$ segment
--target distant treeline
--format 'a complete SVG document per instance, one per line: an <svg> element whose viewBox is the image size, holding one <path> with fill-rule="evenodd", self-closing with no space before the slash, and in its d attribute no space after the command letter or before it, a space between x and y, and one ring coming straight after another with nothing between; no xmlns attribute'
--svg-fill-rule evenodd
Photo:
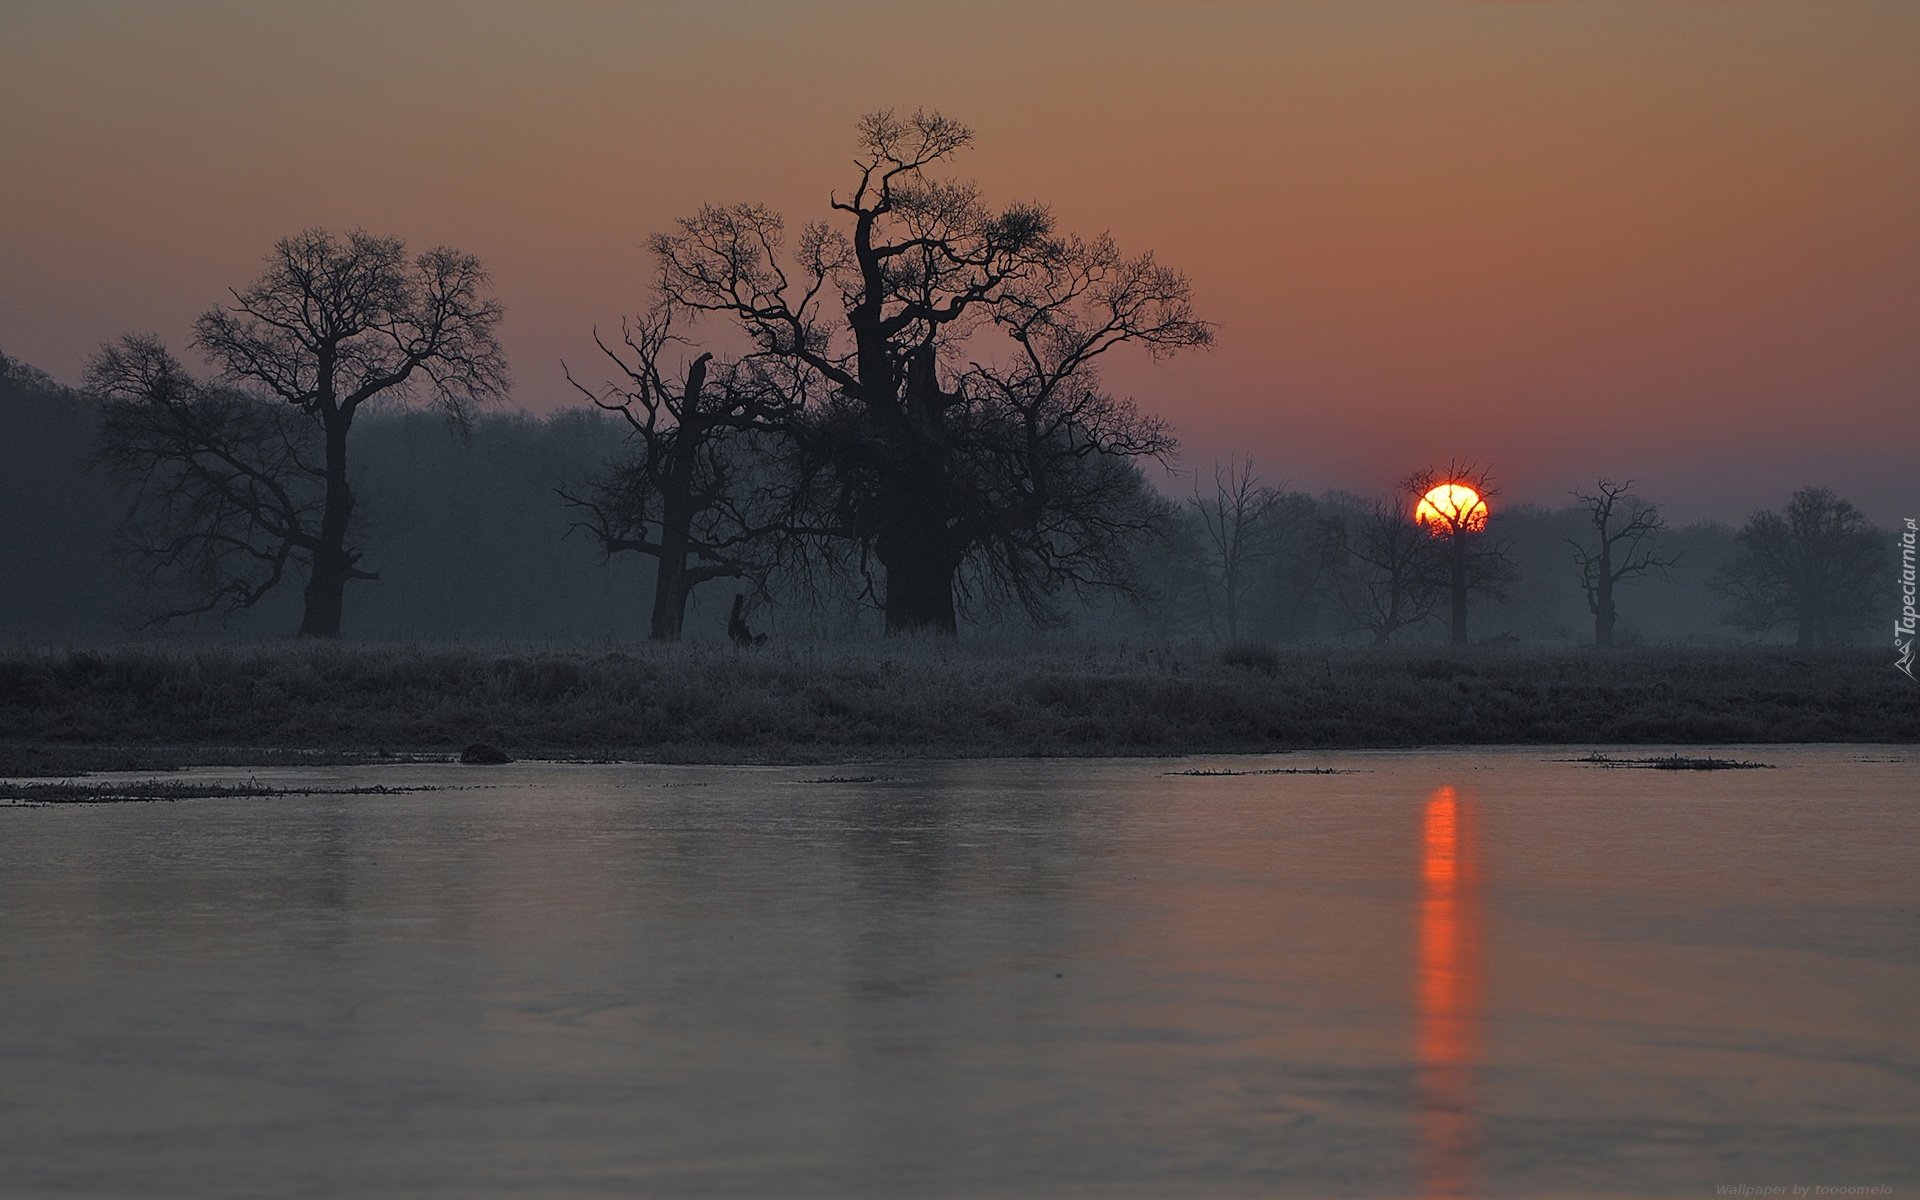
<svg viewBox="0 0 1920 1200"><path fill-rule="evenodd" d="M438 414L397 410L374 413L359 431L354 473L365 562L380 578L350 591L347 632L368 639L563 641L645 638L648 631L655 559L606 553L559 491L579 487L629 452L626 423L599 411L566 410L547 417L483 414L463 433ZM0 638L33 641L118 639L139 628L155 608L136 564L115 548L126 504L97 465L100 407L96 399L13 360L0 364ZM1069 627L1098 636L1297 643L1371 640L1342 609L1326 530L1367 513L1369 502L1353 495L1274 493L1238 567L1230 622L1222 556L1192 495L1168 501L1169 534L1136 543L1139 595L1074 602L1066 610ZM1505 545L1513 573L1502 596L1476 599L1473 639L1544 644L1591 642L1594 623L1572 545L1591 530L1586 508L1495 507L1486 536ZM1739 629L1718 581L1742 550L1733 526L1704 522L1663 530L1660 545L1679 565L1621 583L1618 641L1715 644L1794 639L1790 624L1764 636ZM749 605L753 626L779 637L863 637L880 630L879 616L850 593L800 596L776 580ZM288 585L249 610L171 622L152 631L161 636L285 637L301 623L299 587ZM721 579L696 587L687 632L692 638L723 639L738 580ZM1444 622L1430 619L1395 634L1399 644L1444 641ZM1022 613L987 609L972 613L975 628L1026 627ZM1218 501L1214 480L1205 479L1200 499Z"/></svg>

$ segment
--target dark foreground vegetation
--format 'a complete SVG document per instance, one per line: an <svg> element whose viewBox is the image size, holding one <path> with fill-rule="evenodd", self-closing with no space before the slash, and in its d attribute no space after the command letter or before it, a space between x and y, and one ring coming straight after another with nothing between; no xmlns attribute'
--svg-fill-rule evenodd
<svg viewBox="0 0 1920 1200"><path fill-rule="evenodd" d="M0 775L207 763L270 763L454 757L477 740L523 757L683 761L818 761L907 756L1130 755L1469 744L1695 744L1920 741L1920 694L1875 651L1770 648L1625 650L1296 648L1227 654L1202 646L1067 646L1034 642L960 646L932 639L809 649L640 644L606 649L492 649L305 643L245 647L11 651L0 656Z"/></svg>

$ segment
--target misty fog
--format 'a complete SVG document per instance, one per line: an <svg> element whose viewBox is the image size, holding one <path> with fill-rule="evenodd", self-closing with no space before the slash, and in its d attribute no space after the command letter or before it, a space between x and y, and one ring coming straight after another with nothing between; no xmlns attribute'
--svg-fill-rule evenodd
<svg viewBox="0 0 1920 1200"><path fill-rule="evenodd" d="M349 586L345 633L363 639L565 641L645 638L654 560L636 555L605 555L557 490L582 483L622 453L628 429L609 414L576 408L540 418L515 413L482 415L465 436L438 414L390 410L373 413L355 437L356 536L379 579ZM0 528L0 636L25 641L115 640L141 629L155 607L136 562L115 549L123 504L96 463L98 406L91 397L17 364L0 390L0 501L9 517ZM1581 536L1586 516L1570 497L1565 508L1494 504L1487 536L1506 541L1517 575L1503 599L1479 597L1472 616L1474 641L1573 646L1592 641L1593 625L1568 539ZM1190 490L1212 464L1185 463L1174 535L1138 550L1142 597L1069 600L1067 632L1105 637L1228 641L1217 578L1197 531ZM1365 643L1368 639L1342 622L1313 533L1315 526L1364 502L1355 495L1331 493L1315 497L1287 493L1275 545L1248 568L1238 636L1277 643ZM1669 527L1660 544L1681 559L1675 569L1622 582L1620 642L1711 644L1791 640L1790 628L1761 639L1728 625L1713 579L1737 551L1734 528L1712 521ZM776 579L749 606L753 626L781 637L845 637L877 634L879 618L852 595L799 595ZM292 634L300 622L300 579L294 576L252 610L177 620L143 630L148 637L278 638ZM690 640L722 640L738 581L718 580L697 587L687 620ZM1030 629L1025 617L975 606L966 616L969 636ZM1444 642L1444 625L1436 619L1395 635L1395 643ZM1287 464L1259 465L1262 475L1282 479Z"/></svg>

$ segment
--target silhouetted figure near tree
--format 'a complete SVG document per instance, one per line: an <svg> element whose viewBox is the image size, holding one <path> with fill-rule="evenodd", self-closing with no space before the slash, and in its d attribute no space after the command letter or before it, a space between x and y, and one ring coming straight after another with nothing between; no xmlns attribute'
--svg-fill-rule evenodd
<svg viewBox="0 0 1920 1200"><path fill-rule="evenodd" d="M631 551L654 557L657 567L649 636L660 641L680 640L687 603L698 584L720 578L763 577L770 568L762 543L786 525L768 476L782 467L772 449L768 423L792 416L793 403L776 381L749 362L716 361L712 353L701 352L676 372L666 360L669 351L685 343L674 331L674 308L664 303L623 329L624 352L595 341L628 381L596 393L567 378L600 408L621 414L630 427L634 453L593 480L585 496L563 487L560 495L589 514L585 523L608 554Z"/></svg>
<svg viewBox="0 0 1920 1200"><path fill-rule="evenodd" d="M1827 488L1806 488L1794 493L1783 514L1765 510L1754 514L1736 536L1742 553L1722 571L1716 587L1732 606L1726 620L1751 632L1764 633L1784 624L1793 624L1799 646L1844 644L1874 623L1875 602L1881 599L1892 563L1887 538L1856 508Z"/></svg>
<svg viewBox="0 0 1920 1200"><path fill-rule="evenodd" d="M361 407L377 397L402 400L423 395L464 423L472 403L500 395L506 383L504 357L494 334L501 306L486 294L487 275L475 258L442 246L409 258L401 241L351 230L343 239L315 228L281 240L267 257L267 269L228 306L210 310L196 321L193 343L219 371L220 391L191 382L154 339L129 339L102 352L90 373L94 386L123 406L117 426L111 423L104 455L124 472L168 475L174 482L152 491L173 536L145 549L169 562L192 556L202 567L203 604L183 611L249 607L277 583L290 559L308 566L301 634L330 637L340 632L345 584L378 576L359 567L360 552L347 544L356 503L348 481L349 433ZM262 405L284 404L300 420L263 416ZM317 521L305 491L309 479L319 484Z"/></svg>
<svg viewBox="0 0 1920 1200"><path fill-rule="evenodd" d="M1107 350L1135 343L1156 356L1211 342L1211 328L1193 316L1187 279L1146 257L1126 258L1106 236L1088 240L1058 233L1047 210L1029 203L991 211L971 184L936 179L927 172L971 144L971 130L934 112L864 117L854 187L830 203L839 224L808 224L789 253L782 217L760 206L708 207L653 241L671 303L730 318L760 355L783 362L808 410L788 431L797 449L796 526L856 546L855 563L877 562L887 630L954 632L962 572L1041 619L1058 589L1120 585L1128 569L1127 545L1165 515L1130 460L1169 453L1174 443L1165 425L1099 390L1094 367Z"/></svg>
<svg viewBox="0 0 1920 1200"><path fill-rule="evenodd" d="M744 609L747 597L743 592L734 597L728 627L729 637L736 646L755 646L763 644L766 640L766 635L752 633L744 617Z"/></svg>
<svg viewBox="0 0 1920 1200"><path fill-rule="evenodd" d="M1488 538L1489 499L1497 493L1489 472L1470 463L1456 461L1443 471L1430 468L1409 476L1402 487L1417 520L1442 547L1443 588L1450 602L1450 644L1467 646L1469 596L1476 593L1498 598L1504 594L1504 586L1515 577L1506 543Z"/></svg>
<svg viewBox="0 0 1920 1200"><path fill-rule="evenodd" d="M1612 646L1617 618L1615 587L1624 579L1648 573L1664 576L1679 560L1678 556L1657 553L1657 537L1666 526L1657 509L1631 493L1632 480L1620 484L1602 477L1593 493L1573 492L1586 509L1594 534L1586 540L1567 539L1574 549L1587 602L1595 620L1595 646Z"/></svg>

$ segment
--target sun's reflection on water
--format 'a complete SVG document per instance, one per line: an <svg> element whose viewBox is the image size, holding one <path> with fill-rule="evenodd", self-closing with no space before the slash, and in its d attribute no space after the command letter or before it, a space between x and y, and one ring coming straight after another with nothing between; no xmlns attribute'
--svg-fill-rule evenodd
<svg viewBox="0 0 1920 1200"><path fill-rule="evenodd" d="M1478 1058L1483 965L1482 961L1477 857L1471 803L1450 786L1437 789L1426 801L1422 845L1422 890L1418 908L1419 952L1417 975L1418 1122L1422 1194L1434 1200L1472 1196L1477 1173L1479 1140L1473 1100L1473 1070Z"/></svg>

